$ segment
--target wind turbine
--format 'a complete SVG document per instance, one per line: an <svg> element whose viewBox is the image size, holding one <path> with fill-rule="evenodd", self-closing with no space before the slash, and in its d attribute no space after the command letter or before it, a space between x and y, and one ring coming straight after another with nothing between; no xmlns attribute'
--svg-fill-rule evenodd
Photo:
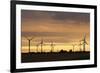
<svg viewBox="0 0 100 73"><path fill-rule="evenodd" d="M25 37L28 41L29 51L30 54L30 46L31 42L33 39L33 37L29 38Z"/></svg>
<svg viewBox="0 0 100 73"><path fill-rule="evenodd" d="M73 48L73 53L74 51L74 47L75 49L76 44L72 44Z"/></svg>
<svg viewBox="0 0 100 73"><path fill-rule="evenodd" d="M41 47L41 53L43 50L43 40L42 38L40 43Z"/></svg>
<svg viewBox="0 0 100 73"><path fill-rule="evenodd" d="M86 41L86 34L84 32L84 36L82 40L80 40L84 42L82 43L83 47L83 50L85 53L86 45L88 45Z"/></svg>
<svg viewBox="0 0 100 73"><path fill-rule="evenodd" d="M39 45L38 43L36 46L36 50L38 54L38 49Z"/></svg>
<svg viewBox="0 0 100 73"><path fill-rule="evenodd" d="M78 45L79 45L80 52L81 50L81 45L82 45L80 40Z"/></svg>
<svg viewBox="0 0 100 73"><path fill-rule="evenodd" d="M52 41L50 47L51 45L51 51L52 53L54 49L54 45Z"/></svg>

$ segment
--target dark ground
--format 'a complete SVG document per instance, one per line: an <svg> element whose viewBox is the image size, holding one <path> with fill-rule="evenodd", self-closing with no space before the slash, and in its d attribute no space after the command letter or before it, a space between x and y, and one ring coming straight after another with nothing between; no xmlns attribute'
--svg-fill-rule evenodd
<svg viewBox="0 0 100 73"><path fill-rule="evenodd" d="M41 62L54 61L64 61L67 60L65 61L70 60L83 60L90 59L90 52L60 52L56 53L52 52L50 53L22 53L21 56L21 61L22 63L29 62Z"/></svg>

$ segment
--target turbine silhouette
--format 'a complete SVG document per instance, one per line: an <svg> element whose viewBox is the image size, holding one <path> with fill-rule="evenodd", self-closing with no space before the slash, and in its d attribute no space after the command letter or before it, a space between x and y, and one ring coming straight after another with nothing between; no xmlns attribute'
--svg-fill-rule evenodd
<svg viewBox="0 0 100 73"><path fill-rule="evenodd" d="M75 49L76 44L72 44L73 48L73 53L74 51L74 47Z"/></svg>
<svg viewBox="0 0 100 73"><path fill-rule="evenodd" d="M52 41L50 45L51 47L51 52L55 51L54 50L54 45Z"/></svg>
<svg viewBox="0 0 100 73"><path fill-rule="evenodd" d="M28 40L29 52L30 54L30 48L31 44L30 46L32 39L33 41L33 37L30 38L26 37L24 37Z"/></svg>
<svg viewBox="0 0 100 73"><path fill-rule="evenodd" d="M36 48L37 53L38 51L39 43L38 45L37 43Z"/></svg>
<svg viewBox="0 0 100 73"><path fill-rule="evenodd" d="M82 46L81 42L80 40L78 45L81 52L81 44Z"/></svg>
<svg viewBox="0 0 100 73"><path fill-rule="evenodd" d="M40 43L41 47L41 52L43 52L43 43L44 43L42 38Z"/></svg>
<svg viewBox="0 0 100 73"><path fill-rule="evenodd" d="M87 41L86 43L86 34L84 32L84 36L82 40L80 40L84 43L82 43L83 47L83 50L85 53L86 45L88 45Z"/></svg>

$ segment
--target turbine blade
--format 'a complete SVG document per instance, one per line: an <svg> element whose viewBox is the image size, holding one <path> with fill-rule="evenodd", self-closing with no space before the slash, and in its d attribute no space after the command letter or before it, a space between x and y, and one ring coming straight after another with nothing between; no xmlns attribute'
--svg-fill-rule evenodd
<svg viewBox="0 0 100 73"><path fill-rule="evenodd" d="M87 45L89 44L85 41L85 42Z"/></svg>
<svg viewBox="0 0 100 73"><path fill-rule="evenodd" d="M24 35L25 39L30 40L25 36Z"/></svg>
<svg viewBox="0 0 100 73"><path fill-rule="evenodd" d="M34 37L31 37L30 40L33 40Z"/></svg>

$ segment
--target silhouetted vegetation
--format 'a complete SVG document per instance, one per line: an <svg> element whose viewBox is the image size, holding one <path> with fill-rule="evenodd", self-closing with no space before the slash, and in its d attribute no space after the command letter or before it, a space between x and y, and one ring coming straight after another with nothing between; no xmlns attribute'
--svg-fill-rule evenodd
<svg viewBox="0 0 100 73"><path fill-rule="evenodd" d="M39 62L52 61L58 61L71 60L83 60L90 59L90 52L77 52L79 51L75 52L71 52L73 51L71 49L69 52L62 50L58 52L42 52L38 53L40 52L36 53L32 53L34 52L28 53L22 53L21 56L21 62Z"/></svg>
<svg viewBox="0 0 100 73"><path fill-rule="evenodd" d="M72 50L68 51L71 52L72 52Z"/></svg>
<svg viewBox="0 0 100 73"><path fill-rule="evenodd" d="M67 51L62 50L58 53L67 53Z"/></svg>

